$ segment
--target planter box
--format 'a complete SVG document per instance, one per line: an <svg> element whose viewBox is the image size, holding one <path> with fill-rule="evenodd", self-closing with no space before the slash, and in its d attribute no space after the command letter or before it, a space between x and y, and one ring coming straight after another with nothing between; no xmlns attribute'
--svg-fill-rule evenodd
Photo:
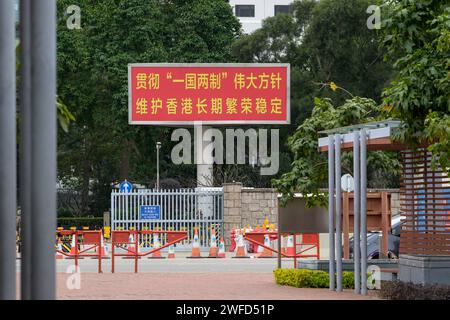
<svg viewBox="0 0 450 320"><path fill-rule="evenodd" d="M404 282L410 282L418 284L439 284L450 285L450 256L440 256L418 255L400 255L399 264L399 279Z"/></svg>

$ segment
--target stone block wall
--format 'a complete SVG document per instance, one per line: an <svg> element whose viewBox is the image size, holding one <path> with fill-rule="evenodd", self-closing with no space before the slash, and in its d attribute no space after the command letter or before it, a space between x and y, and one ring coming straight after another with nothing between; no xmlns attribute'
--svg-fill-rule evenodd
<svg viewBox="0 0 450 320"><path fill-rule="evenodd" d="M248 225L254 228L258 225L263 225L265 218L267 218L270 223L277 225L278 221L278 202L275 191L269 188L243 188L242 183L228 183L223 185L224 191L224 218L225 244L227 248L230 244L230 233L233 227L243 227Z"/></svg>

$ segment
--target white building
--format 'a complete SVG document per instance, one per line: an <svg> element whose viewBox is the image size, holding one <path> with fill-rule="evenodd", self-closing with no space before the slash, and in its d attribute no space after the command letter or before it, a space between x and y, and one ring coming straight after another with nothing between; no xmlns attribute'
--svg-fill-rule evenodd
<svg viewBox="0 0 450 320"><path fill-rule="evenodd" d="M228 0L233 9L233 12L237 18L238 17L243 27L244 33L250 33L254 31L262 26L262 22L265 18L274 16L279 13L289 13L290 5L294 0Z"/></svg>

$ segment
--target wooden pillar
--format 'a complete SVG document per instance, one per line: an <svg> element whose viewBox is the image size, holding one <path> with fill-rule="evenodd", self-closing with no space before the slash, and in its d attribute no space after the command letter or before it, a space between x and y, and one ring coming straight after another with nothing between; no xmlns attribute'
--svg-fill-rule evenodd
<svg viewBox="0 0 450 320"><path fill-rule="evenodd" d="M382 192L381 195L381 213L382 217L381 222L382 226L382 237L380 254L380 258L387 258L388 252L389 229L389 202L388 193L386 192Z"/></svg>

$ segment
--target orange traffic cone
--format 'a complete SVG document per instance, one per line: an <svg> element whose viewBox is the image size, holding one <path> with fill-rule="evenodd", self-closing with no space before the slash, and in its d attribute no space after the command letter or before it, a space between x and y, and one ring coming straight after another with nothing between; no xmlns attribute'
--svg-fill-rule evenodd
<svg viewBox="0 0 450 320"><path fill-rule="evenodd" d="M134 259L137 251L138 253L139 251L139 247L136 248L135 240L134 235L130 232L128 240L128 245L127 243L126 250L127 250L125 254L126 256L122 257L125 259ZM138 258L140 258L139 256Z"/></svg>
<svg viewBox="0 0 450 320"><path fill-rule="evenodd" d="M200 251L200 246L198 233L198 229L196 227L194 230L194 237L192 245L192 249L191 256L187 257L188 258L201 258Z"/></svg>
<svg viewBox="0 0 450 320"><path fill-rule="evenodd" d="M67 258L68 259L75 259L75 255L79 253L79 251L77 247L76 249L75 241L75 237L77 237L77 235L73 233L71 241L71 245L69 255ZM83 259L83 257L78 257L78 259Z"/></svg>
<svg viewBox="0 0 450 320"><path fill-rule="evenodd" d="M153 234L153 250L161 247L161 244L159 240L159 235L160 234L157 233ZM166 257L162 257L161 252L161 250L156 250L158 251L153 252L151 257L147 257L150 259L163 259Z"/></svg>
<svg viewBox="0 0 450 320"><path fill-rule="evenodd" d="M170 245L168 251L168 258L171 259L175 258L174 247L173 245Z"/></svg>
<svg viewBox="0 0 450 320"><path fill-rule="evenodd" d="M287 238L286 253L288 256L292 256L292 258L295 254L295 250L293 242L293 235L289 235Z"/></svg>
<svg viewBox="0 0 450 320"><path fill-rule="evenodd" d="M220 258L225 258L225 246L223 237L221 237L219 244L219 248L217 257Z"/></svg>
<svg viewBox="0 0 450 320"><path fill-rule="evenodd" d="M217 258L218 253L217 242L215 231L214 227L213 229L212 227L211 234L210 249L208 258Z"/></svg>
<svg viewBox="0 0 450 320"><path fill-rule="evenodd" d="M239 233L238 238L237 244L236 255L232 258L248 258L250 257L246 255L246 250L244 242L243 235Z"/></svg>
<svg viewBox="0 0 450 320"><path fill-rule="evenodd" d="M56 260L60 260L64 258L63 254L61 253L62 251L62 243L60 238L58 238L57 248L56 253L56 257L55 255Z"/></svg>
<svg viewBox="0 0 450 320"><path fill-rule="evenodd" d="M100 252L101 259L110 259L109 254L109 250L108 246L104 243L104 238L102 233L101 237ZM98 255L96 255L91 258L95 259L98 259Z"/></svg>
<svg viewBox="0 0 450 320"><path fill-rule="evenodd" d="M265 247L271 247L270 239L268 234L265 234L264 237L264 247L260 246L258 247L264 249L256 256L259 258L272 258L273 256L272 251Z"/></svg>
<svg viewBox="0 0 450 320"><path fill-rule="evenodd" d="M285 237L282 235L281 234L279 241L281 241L281 252L283 255L286 251L285 242Z"/></svg>

